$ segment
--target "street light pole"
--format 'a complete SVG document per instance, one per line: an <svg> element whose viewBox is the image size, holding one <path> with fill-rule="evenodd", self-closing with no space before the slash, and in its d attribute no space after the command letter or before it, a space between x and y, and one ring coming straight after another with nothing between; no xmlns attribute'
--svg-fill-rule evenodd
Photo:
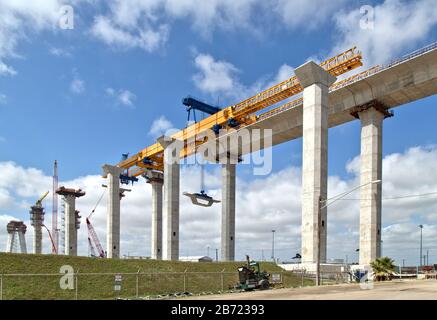
<svg viewBox="0 0 437 320"><path fill-rule="evenodd" d="M275 257L274 248L275 234L276 230L272 230L272 258L273 262L276 262Z"/></svg>
<svg viewBox="0 0 437 320"><path fill-rule="evenodd" d="M423 236L423 232L422 234L423 229L423 225L422 224L418 226L420 229L420 260L419 264L421 268L422 266L422 261L423 257L422 252Z"/></svg>
<svg viewBox="0 0 437 320"><path fill-rule="evenodd" d="M332 204L353 192L356 190L368 185L371 184L381 183L382 180L375 180L370 182L360 185L348 191L341 194L335 196L329 199L324 200L319 197L318 208L318 216L317 237L318 241L317 242L316 266L316 286L320 286L320 261L321 243L320 238L321 240L321 214L322 210ZM329 200L333 200L332 202L328 203Z"/></svg>
<svg viewBox="0 0 437 320"><path fill-rule="evenodd" d="M320 259L321 245L320 240L321 242L321 223L322 199L323 198L319 197L318 206L318 214L317 233L317 245L316 264L316 286L320 286Z"/></svg>

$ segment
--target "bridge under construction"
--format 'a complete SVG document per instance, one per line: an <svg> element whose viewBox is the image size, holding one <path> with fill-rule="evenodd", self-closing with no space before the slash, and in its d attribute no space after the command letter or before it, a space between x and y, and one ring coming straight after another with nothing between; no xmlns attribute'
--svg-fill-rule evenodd
<svg viewBox="0 0 437 320"><path fill-rule="evenodd" d="M152 259L179 260L179 244L180 160L198 152L201 146L207 143L219 143L223 137L230 139L244 130L271 130L271 145L261 137L258 142L240 140L237 146L221 149L218 154L222 168L222 189L221 258L225 261L232 261L235 257L235 219L236 166L241 155L298 138L303 137L302 176L302 263L309 264L326 261L328 216L327 212L328 142L328 129L355 120L361 121L360 222L359 265L367 265L381 255L382 138L384 119L393 116L391 109L437 93L437 42L384 66L376 66L338 82L336 77L361 66L362 54L353 48L320 64L310 61L295 69L295 76L235 105L223 109L169 137L160 137L157 142L115 165L104 165L104 177L108 178L107 249L109 258L118 258L120 254L120 181L135 181L137 176L143 176L152 186ZM302 96L277 107L265 109L302 92ZM213 137L206 131L215 133Z"/></svg>

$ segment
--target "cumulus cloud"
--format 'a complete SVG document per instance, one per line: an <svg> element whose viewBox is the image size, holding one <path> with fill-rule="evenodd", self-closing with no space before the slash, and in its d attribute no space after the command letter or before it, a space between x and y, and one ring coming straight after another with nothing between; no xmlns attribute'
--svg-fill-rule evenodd
<svg viewBox="0 0 437 320"><path fill-rule="evenodd" d="M239 87L240 85L236 76L239 70L235 66L228 62L224 61L216 60L209 54L200 54L195 57L194 63L199 72L194 75L193 79L197 87L203 91L213 94L219 92L223 92L235 90L237 86Z"/></svg>
<svg viewBox="0 0 437 320"><path fill-rule="evenodd" d="M371 14L360 12L360 6L350 11L344 9L335 15L336 28L340 34L338 43L333 50L334 54L348 48L356 45L359 49L363 51L365 60L371 65L376 64L385 63L392 59L396 58L407 50L411 50L417 48L418 44L428 37L433 27L437 26L437 8L434 0L420 0L416 1L394 0L387 0L373 7L373 15ZM374 18L372 27L360 28L360 21L365 17Z"/></svg>
<svg viewBox="0 0 437 320"><path fill-rule="evenodd" d="M31 35L44 30L53 30L56 26L60 17L60 8L65 5L65 1L57 0L44 0L26 1L20 0L14 1L4 0L0 0L0 75L15 75L16 71L10 66L3 61L8 58L13 58L18 56L16 50L20 41L29 40ZM81 2L77 0L69 2L76 3Z"/></svg>
<svg viewBox="0 0 437 320"><path fill-rule="evenodd" d="M13 76L17 74L17 72L12 67L7 65L1 61L0 62L0 75L6 75Z"/></svg>
<svg viewBox="0 0 437 320"><path fill-rule="evenodd" d="M314 30L322 24L330 19L334 13L348 2L345 0L336 0L332 1L318 0L309 1L303 0L275 0L273 5L274 11L280 16L283 23L288 27L292 29L303 29Z"/></svg>
<svg viewBox="0 0 437 320"><path fill-rule="evenodd" d="M255 30L256 26L250 23L250 18L254 7L258 1L252 0L235 1L227 0L198 1L192 0L160 0L156 1L142 0L137 0L133 2L114 0L109 2L110 13L106 16L100 15L96 16L91 32L98 39L109 45L113 45L120 48L140 48L146 51L151 52L161 48L168 40L171 22L178 19L185 19L191 22L192 28L204 36L208 36L217 28L228 31L238 29Z"/></svg>
<svg viewBox="0 0 437 320"><path fill-rule="evenodd" d="M415 147L402 153L387 155L383 161L383 253L396 259L399 264L405 258L408 265L417 263L419 233L418 224L424 224L424 249L429 250L431 259L437 258L437 247L433 244L437 238L437 195L418 197L390 199L396 196L420 194L426 192L437 191L437 147ZM237 179L236 237L237 258L242 259L246 253L258 259L270 257L271 229L276 229L276 255L285 261L300 252L301 190L301 170L297 167L291 167L255 180ZM12 162L0 163L0 221L6 222L12 216L28 221L28 207L43 192L50 189L51 179L38 170L22 167ZM141 179L122 200L121 233L121 254L140 255L150 255L151 186ZM193 206L188 198L181 194L180 227L182 256L206 254L207 246L212 250L220 247L220 204L207 209ZM359 190L328 208L328 257L333 258L344 258L347 254L350 261L356 261L359 235ZM93 175L59 183L68 187L81 188L87 192L87 196L77 199L77 207L81 212L82 224L79 234L79 255L87 255L87 232L84 222L104 191L101 185L105 180L98 175ZM345 179L335 176L328 177L329 198L359 185L359 161L355 157L347 166L351 178ZM196 192L200 189L200 168L196 166L182 167L181 191ZM206 171L206 189L215 199L221 199L220 168L211 166ZM105 245L106 208L107 194L91 218L101 241ZM7 240L4 228L0 228L0 244ZM45 252L49 252L50 244L45 236ZM45 204L47 213L51 211L49 199ZM46 223L50 226L50 215L46 213ZM27 236L30 244L32 227Z"/></svg>
<svg viewBox="0 0 437 320"><path fill-rule="evenodd" d="M294 74L294 69L286 64L281 65L274 76L264 76L253 83L249 85L243 84L237 76L242 72L231 63L223 60L215 59L212 55L200 53L195 56L194 61L194 65L197 71L193 76L193 80L195 84L201 91L214 97L218 96L230 100L226 102L235 102L235 100L240 100L245 99L265 89L289 78Z"/></svg>
<svg viewBox="0 0 437 320"><path fill-rule="evenodd" d="M134 107L134 102L136 99L136 95L130 91L126 89L122 89L116 90L112 88L107 88L105 91L107 95L116 99L117 104L122 105L128 107Z"/></svg>
<svg viewBox="0 0 437 320"><path fill-rule="evenodd" d="M165 134L168 134L168 131L174 128L173 124L163 115L158 118L154 120L151 126L151 128L149 132L149 135L153 136L155 138L159 137Z"/></svg>
<svg viewBox="0 0 437 320"><path fill-rule="evenodd" d="M165 24L162 24L155 28L150 26L146 27L143 26L139 27L134 31L124 29L122 25L118 25L105 16L97 16L95 19L91 32L95 37L108 45L116 46L117 48L124 49L140 48L148 52L152 52L162 47L167 42L169 30L169 26Z"/></svg>

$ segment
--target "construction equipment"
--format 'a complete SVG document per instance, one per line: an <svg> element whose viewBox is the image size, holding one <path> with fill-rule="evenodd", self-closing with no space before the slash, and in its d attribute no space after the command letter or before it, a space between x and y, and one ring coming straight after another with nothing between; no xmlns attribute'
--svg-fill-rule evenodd
<svg viewBox="0 0 437 320"><path fill-rule="evenodd" d="M129 175L129 168L128 168L121 174L120 175L120 183L128 185L130 183L135 184L133 183L139 181L137 180L139 179L134 176ZM129 154L130 153L123 153L122 156L121 161L125 161L128 158Z"/></svg>
<svg viewBox="0 0 437 320"><path fill-rule="evenodd" d="M252 97L234 105L227 107L192 125L172 135L171 137L184 142L184 148L181 150L180 157L184 158L196 152L198 146L206 142L205 138L198 140L195 137L204 136L210 129L217 133L221 129L227 129L231 128L238 129L254 123L258 120L255 113L303 91L303 89L296 77L294 76L268 89L263 91ZM126 169L137 167L129 172L129 176L136 177L144 174L144 169L163 171L163 147L158 143L156 143L131 156L120 162L117 166ZM356 68L362 66L362 54L354 47L320 64L321 67L334 76L340 75ZM211 106L196 100L185 101L190 108L200 110L212 112ZM193 144L187 142L195 140Z"/></svg>
<svg viewBox="0 0 437 320"><path fill-rule="evenodd" d="M247 291L258 289L265 290L270 288L270 274L265 271L261 271L259 263L255 261L250 261L249 255L246 255L247 264L238 268L239 278L239 284L237 284L236 289L239 289Z"/></svg>
<svg viewBox="0 0 437 320"><path fill-rule="evenodd" d="M52 234L49 229L45 224L42 224L42 228L43 227L47 230L52 246L52 253L54 254L58 254L57 248L55 244L54 237L53 239Z"/></svg>
<svg viewBox="0 0 437 320"><path fill-rule="evenodd" d="M193 111L194 121L197 122L196 120L195 111L197 110L211 115L216 113L220 111L221 110L219 107L213 106L189 96L188 96L182 100L182 103L188 108L186 108L188 115L188 120L189 122L190 118L191 111Z"/></svg>
<svg viewBox="0 0 437 320"><path fill-rule="evenodd" d="M42 207L42 201L46 198L49 193L49 191L47 191L36 201L35 206L40 207Z"/></svg>
<svg viewBox="0 0 437 320"><path fill-rule="evenodd" d="M86 221L88 232L88 240L89 250L92 257L96 257L105 258L106 256L105 252L100 242L93 226L91 223L90 219L93 214L100 203L106 191L106 189L105 189L100 197L97 202L95 206L88 217L87 216ZM97 255L96 253L96 249L95 251L94 244L97 250Z"/></svg>
<svg viewBox="0 0 437 320"><path fill-rule="evenodd" d="M220 201L214 199L205 192L205 174L204 163L200 163L200 168L201 166L200 193L193 193L183 192L183 195L189 197L194 205L205 207L211 207L215 203L219 203ZM190 115L191 109L193 112L194 123L197 123L195 110L198 110L202 112L202 114L207 113L216 113L219 108L211 106L203 102L197 100L191 97L187 97L183 99L183 104L187 106L188 117L187 122L190 122ZM197 157L197 156L195 152L194 156L197 161Z"/></svg>

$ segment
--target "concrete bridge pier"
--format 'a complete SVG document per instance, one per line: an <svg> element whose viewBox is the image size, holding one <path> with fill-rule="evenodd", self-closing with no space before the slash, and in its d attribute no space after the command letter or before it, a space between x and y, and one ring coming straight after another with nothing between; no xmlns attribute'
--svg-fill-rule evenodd
<svg viewBox="0 0 437 320"><path fill-rule="evenodd" d="M77 231L80 226L80 218L79 213L76 209L75 202L76 204L76 198L84 196L85 192L79 189L78 190L72 189L68 189L64 187L61 187L56 190L56 193L63 196L65 207L65 252L64 250L65 255L77 256Z"/></svg>
<svg viewBox="0 0 437 320"><path fill-rule="evenodd" d="M179 260L179 218L180 196L180 169L179 160L180 152L183 147L183 142L170 137L162 136L158 138L158 142L164 149L164 180L163 223L163 254L162 256L164 260Z"/></svg>
<svg viewBox="0 0 437 320"><path fill-rule="evenodd" d="M375 183L371 184L370 182L382 179L382 136L383 120L387 116L387 112L380 108L375 107L371 107L357 113L361 123L360 185L363 185L360 190L360 238L359 265L369 265L370 262L381 256L381 207L382 183Z"/></svg>
<svg viewBox="0 0 437 320"><path fill-rule="evenodd" d="M224 261L235 261L235 207L236 185L236 164L229 159L226 164L222 164L222 211L221 234L221 259Z"/></svg>
<svg viewBox="0 0 437 320"><path fill-rule="evenodd" d="M149 184L151 184L152 188L152 206L151 241L151 259L162 260L162 221L163 199L163 173L154 171L147 171L144 176Z"/></svg>
<svg viewBox="0 0 437 320"><path fill-rule="evenodd" d="M327 248L327 213L326 208L321 211L321 217L319 220L319 207L327 199L328 137L328 100L329 86L335 82L336 78L327 72L321 67L312 61L310 61L299 67L294 71L304 90L303 95L303 136L302 181L302 263L312 264L316 262L320 249L320 261L325 263ZM319 227L320 229L320 239L319 236Z"/></svg>
<svg viewBox="0 0 437 320"><path fill-rule="evenodd" d="M102 168L105 174L108 178L108 191L107 226L107 242L106 246L107 250L107 258L119 258L120 254L120 205L121 195L120 184L119 179L123 169L118 167L105 164Z"/></svg>

